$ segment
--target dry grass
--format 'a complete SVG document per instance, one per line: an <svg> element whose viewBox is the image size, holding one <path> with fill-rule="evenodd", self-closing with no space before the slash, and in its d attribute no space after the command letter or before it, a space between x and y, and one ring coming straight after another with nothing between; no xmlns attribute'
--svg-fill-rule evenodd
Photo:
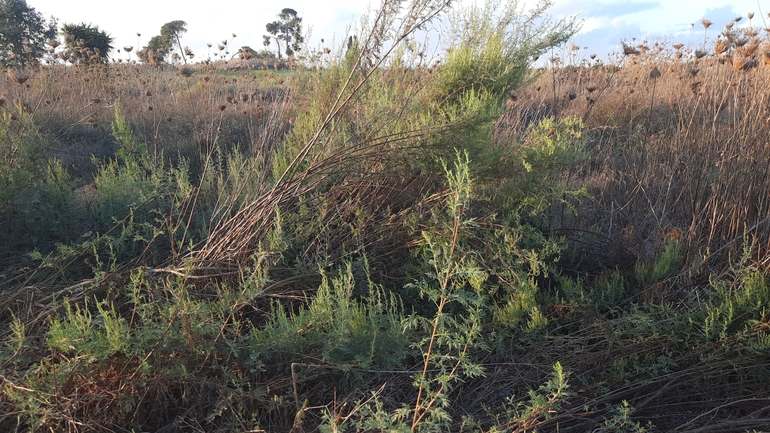
<svg viewBox="0 0 770 433"><path fill-rule="evenodd" d="M744 236L754 249L754 261L770 265L770 149L767 145L767 133L770 122L770 96L766 84L770 76L770 67L762 60L768 47L751 38L741 46L718 47L723 54L712 53L700 59L690 54L677 58L682 49L660 48L644 54L627 53L620 67L600 66L544 70L538 79L516 95L517 103L500 125L505 130L515 130L545 115L581 117L586 122L591 155L582 167L568 176L575 185L587 185L595 200L580 211L579 227L599 226L602 234L613 240L621 240L640 257L649 257L667 234L676 231L684 235L690 262L697 262L706 256L710 265L723 266L730 255L734 257L742 248Z"/></svg>
<svg viewBox="0 0 770 433"><path fill-rule="evenodd" d="M55 155L63 160L76 178L92 173L91 155L106 157L115 151L110 127L114 113L113 103L120 101L122 112L131 123L138 140L146 143L149 150L156 155L162 151L169 158L185 157L199 162L211 148L228 149L238 147L247 152L263 152L277 142L285 131L288 111L287 87L277 83L284 80L274 72L233 73L216 71L214 66L197 68L196 72L190 68L177 69L171 66L156 68L140 65L112 64L80 68L58 66L46 67L34 75L8 70L8 79L3 80L1 93L10 101L23 100L29 107L37 126L49 139ZM219 111L219 105L224 105L227 109ZM15 84L23 78L22 85Z"/></svg>

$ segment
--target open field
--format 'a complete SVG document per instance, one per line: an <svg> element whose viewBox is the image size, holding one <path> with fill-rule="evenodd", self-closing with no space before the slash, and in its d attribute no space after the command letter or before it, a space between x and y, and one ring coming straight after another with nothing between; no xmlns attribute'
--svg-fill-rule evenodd
<svg viewBox="0 0 770 433"><path fill-rule="evenodd" d="M770 45L765 34L732 33L725 48L710 42L704 52L644 42L628 47L612 66L589 60L534 70L528 64L553 43L568 43L569 24L522 28L512 37L503 14L470 18L447 56L436 63L377 37L399 22L410 35L421 22L377 20L368 39L320 67L228 72L204 65L195 69L138 65L47 66L35 71L8 71L0 84L0 431L226 432L241 431L727 432L766 431L770 423L770 90Z"/></svg>

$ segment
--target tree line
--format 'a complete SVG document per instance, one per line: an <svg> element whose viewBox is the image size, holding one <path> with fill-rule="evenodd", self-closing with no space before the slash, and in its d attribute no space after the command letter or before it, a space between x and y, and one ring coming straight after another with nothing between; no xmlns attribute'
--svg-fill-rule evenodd
<svg viewBox="0 0 770 433"><path fill-rule="evenodd" d="M66 23L59 27L58 19L51 17L47 19L24 0L0 0L0 64L7 68L14 68L38 65L44 59L51 63L63 61L78 64L104 63L110 61L110 53L114 50L112 37L104 30L95 25L83 23ZM300 50L304 39L302 32L302 19L294 9L284 7L278 15L278 19L267 24L263 41L264 49L257 51L248 46L243 46L234 53L231 58L237 55L244 59L257 58L277 58L290 57ZM137 49L136 54L141 62L155 66L165 63L186 63L196 57L191 48L182 44L182 37L187 31L187 22L175 19L163 25L158 35L152 37L144 47ZM230 53L227 39L216 45L219 51L214 56L225 60ZM129 54L134 46L126 46L122 49ZM207 44L210 50L213 44Z"/></svg>

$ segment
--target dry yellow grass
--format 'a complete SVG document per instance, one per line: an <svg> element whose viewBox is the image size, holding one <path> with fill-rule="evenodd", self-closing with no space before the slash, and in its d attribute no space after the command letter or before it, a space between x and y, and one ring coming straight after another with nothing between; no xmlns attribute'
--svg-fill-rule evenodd
<svg viewBox="0 0 770 433"><path fill-rule="evenodd" d="M770 78L770 48L751 38L726 61L724 56L729 50L720 43L715 53L693 52L688 55L681 44L657 54L649 53L626 57L620 68L603 66L544 70L539 79L517 94L517 104L501 124L503 128L521 128L546 115L580 117L586 122L590 156L580 171L570 178L575 185L586 184L595 199L582 210L583 226L598 224L606 235L620 238L623 231L634 233L633 239L622 238L641 257L650 254L662 234L678 229L683 233L689 259L694 262L709 256L709 264L724 263L728 256L738 254L745 238L753 246L756 263L770 263L770 149L767 138L770 134L770 92L766 84ZM564 93L577 88L577 97L572 99L561 97ZM624 44L623 52L627 55L639 49Z"/></svg>

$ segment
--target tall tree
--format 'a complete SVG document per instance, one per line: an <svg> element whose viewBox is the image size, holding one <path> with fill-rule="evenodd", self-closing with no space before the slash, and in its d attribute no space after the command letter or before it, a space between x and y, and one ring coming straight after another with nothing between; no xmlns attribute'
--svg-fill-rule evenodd
<svg viewBox="0 0 770 433"><path fill-rule="evenodd" d="M0 63L5 67L15 67L38 64L39 59L46 53L45 44L48 40L56 38L56 21L52 18L47 21L33 8L27 5L26 0L0 0Z"/></svg>
<svg viewBox="0 0 770 433"><path fill-rule="evenodd" d="M162 26L160 35L153 36L145 47L141 50L137 52L137 56L144 62L156 66L166 61L167 57L171 54L175 46L179 47L181 58L185 59L186 51L182 48L180 39L182 34L187 31L185 21L177 20L166 23Z"/></svg>
<svg viewBox="0 0 770 433"><path fill-rule="evenodd" d="M285 55L292 56L295 51L300 51L300 44L305 41L301 31L302 18L297 16L297 11L290 8L284 8L278 15L279 19L266 25L266 30L270 35L263 35L263 44L268 48L271 44L271 38L275 40L277 47L278 57L282 59L281 44L285 44Z"/></svg>
<svg viewBox="0 0 770 433"><path fill-rule="evenodd" d="M161 36L167 40L170 47L171 46L176 45L179 50L179 54L186 65L186 54L181 44L181 35L187 31L186 22L181 20L176 20L164 24L161 29Z"/></svg>
<svg viewBox="0 0 770 433"><path fill-rule="evenodd" d="M103 63L109 59L109 52L112 48L113 39L104 31L90 24L80 23L82 24L64 24L63 29L64 37L70 57L80 64Z"/></svg>

